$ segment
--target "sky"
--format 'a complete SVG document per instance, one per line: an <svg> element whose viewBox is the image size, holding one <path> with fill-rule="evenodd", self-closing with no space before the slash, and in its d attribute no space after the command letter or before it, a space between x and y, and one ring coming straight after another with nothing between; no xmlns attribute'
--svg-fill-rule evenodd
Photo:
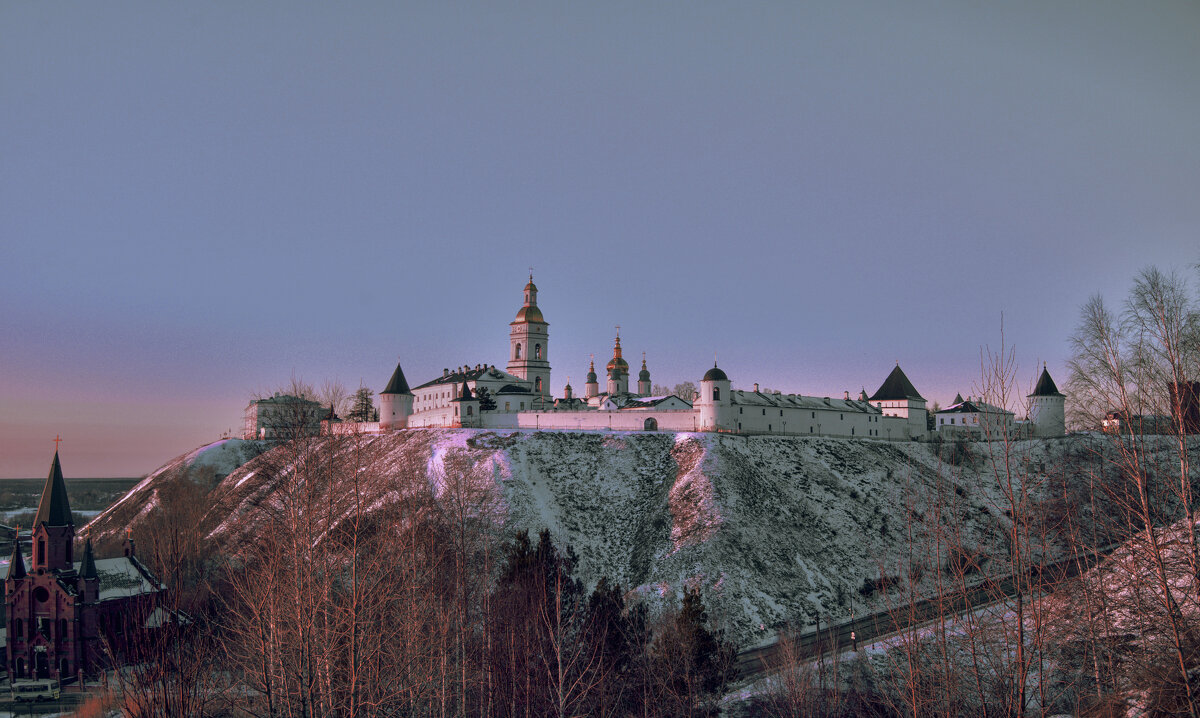
<svg viewBox="0 0 1200 718"><path fill-rule="evenodd" d="M821 396L877 389L897 362L930 402L978 392L982 351L1012 348L1023 395L1045 363L1061 386L1080 307L1094 293L1119 303L1139 268L1152 265L1200 278L1200 82L1200 5L1190 2L729 2L479 3L437 2L0 3L0 478L45 476L58 435L64 472L73 477L136 476L240 426L248 398L298 379L383 389L398 360L414 386L460 364L505 364L509 329L531 266L550 333L551 388L581 384L590 355L606 363L617 324L631 364L645 355L655 383L696 382L716 357L737 388L766 387Z"/></svg>

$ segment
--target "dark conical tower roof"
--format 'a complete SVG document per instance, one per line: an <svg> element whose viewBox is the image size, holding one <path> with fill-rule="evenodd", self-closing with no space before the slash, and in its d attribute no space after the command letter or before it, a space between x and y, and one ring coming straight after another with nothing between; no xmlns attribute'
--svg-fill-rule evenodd
<svg viewBox="0 0 1200 718"><path fill-rule="evenodd" d="M13 547L13 554L10 560L9 569L7 579L20 579L25 577L27 573L20 548L19 540L14 540Z"/></svg>
<svg viewBox="0 0 1200 718"><path fill-rule="evenodd" d="M1056 396L1061 397L1066 396L1059 392L1053 380L1044 365L1043 370L1031 396Z"/></svg>
<svg viewBox="0 0 1200 718"><path fill-rule="evenodd" d="M470 401L474 400L471 390L466 380L464 380L462 384L459 396L452 400L456 402L466 401Z"/></svg>
<svg viewBox="0 0 1200 718"><path fill-rule="evenodd" d="M907 399L924 400L901 369L898 363L876 393L870 397L870 400L896 400Z"/></svg>
<svg viewBox="0 0 1200 718"><path fill-rule="evenodd" d="M34 529L43 523L49 526L62 526L73 525L67 493L57 451L56 450L33 525Z"/></svg>
<svg viewBox="0 0 1200 718"><path fill-rule="evenodd" d="M396 368L387 386L380 394L411 394L411 391L404 375L400 364L398 363Z"/></svg>
<svg viewBox="0 0 1200 718"><path fill-rule="evenodd" d="M80 570L80 577L86 579L94 579L98 577L97 574L92 544L89 537L85 544L84 555Z"/></svg>

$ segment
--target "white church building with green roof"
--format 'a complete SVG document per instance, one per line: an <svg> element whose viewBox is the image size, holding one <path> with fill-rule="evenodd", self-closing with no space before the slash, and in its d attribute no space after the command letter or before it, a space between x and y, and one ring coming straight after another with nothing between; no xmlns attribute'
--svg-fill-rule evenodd
<svg viewBox="0 0 1200 718"><path fill-rule="evenodd" d="M752 390L733 390L729 377L716 364L703 375L694 396L651 396L651 381L644 355L636 384L631 392L629 366L617 335L606 371L606 383L602 386L591 363L581 396L568 383L560 397L550 395L551 374L549 326L538 304L538 291L530 275L523 302L510 326L510 346L505 369L486 363L445 368L440 375L411 388L399 363L380 396L380 421L361 429L385 432L403 429L446 427L504 429L710 432L851 437L887 440L924 440L931 437L926 402L897 364L877 391L868 397L864 391L852 399L848 391L838 398L759 391L757 383ZM1037 437L1063 434L1061 401L1057 410L1048 405L1031 412L1031 424L1046 424L1033 432Z"/></svg>

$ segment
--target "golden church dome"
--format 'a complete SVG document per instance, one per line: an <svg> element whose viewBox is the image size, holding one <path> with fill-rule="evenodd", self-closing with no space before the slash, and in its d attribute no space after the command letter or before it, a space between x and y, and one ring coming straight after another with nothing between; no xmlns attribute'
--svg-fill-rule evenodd
<svg viewBox="0 0 1200 718"><path fill-rule="evenodd" d="M523 322L535 322L544 323L545 321L539 308L535 305L522 306L519 310L514 321L518 323Z"/></svg>

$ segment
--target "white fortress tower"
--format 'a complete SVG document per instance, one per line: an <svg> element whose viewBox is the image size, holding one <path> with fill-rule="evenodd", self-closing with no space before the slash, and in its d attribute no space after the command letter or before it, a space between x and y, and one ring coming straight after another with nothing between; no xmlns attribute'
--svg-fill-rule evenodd
<svg viewBox="0 0 1200 718"><path fill-rule="evenodd" d="M524 304L519 310L514 321L510 323L510 358L506 368L508 373L530 382L533 394L547 398L551 396L550 383L551 368L548 359L548 325L537 305L537 290L530 273L529 282L524 289Z"/></svg>
<svg viewBox="0 0 1200 718"><path fill-rule="evenodd" d="M1043 371L1032 393L1026 397L1030 400L1029 407L1029 419L1033 427L1033 435L1038 438L1047 437L1056 437L1065 435L1065 395L1060 393L1044 365Z"/></svg>
<svg viewBox="0 0 1200 718"><path fill-rule="evenodd" d="M380 430L384 431L407 428L409 416L413 413L414 396L409 387L399 362L387 386L380 394Z"/></svg>
<svg viewBox="0 0 1200 718"><path fill-rule="evenodd" d="M706 372L702 378L695 407L698 411L699 431L714 431L730 428L728 423L731 418L731 383L726 374L715 365Z"/></svg>
<svg viewBox="0 0 1200 718"><path fill-rule="evenodd" d="M901 417L907 419L906 431L909 438L923 439L928 437L926 400L921 396L904 373L898 363L878 390L867 400L882 411L883 416ZM889 439L903 438L889 435Z"/></svg>

